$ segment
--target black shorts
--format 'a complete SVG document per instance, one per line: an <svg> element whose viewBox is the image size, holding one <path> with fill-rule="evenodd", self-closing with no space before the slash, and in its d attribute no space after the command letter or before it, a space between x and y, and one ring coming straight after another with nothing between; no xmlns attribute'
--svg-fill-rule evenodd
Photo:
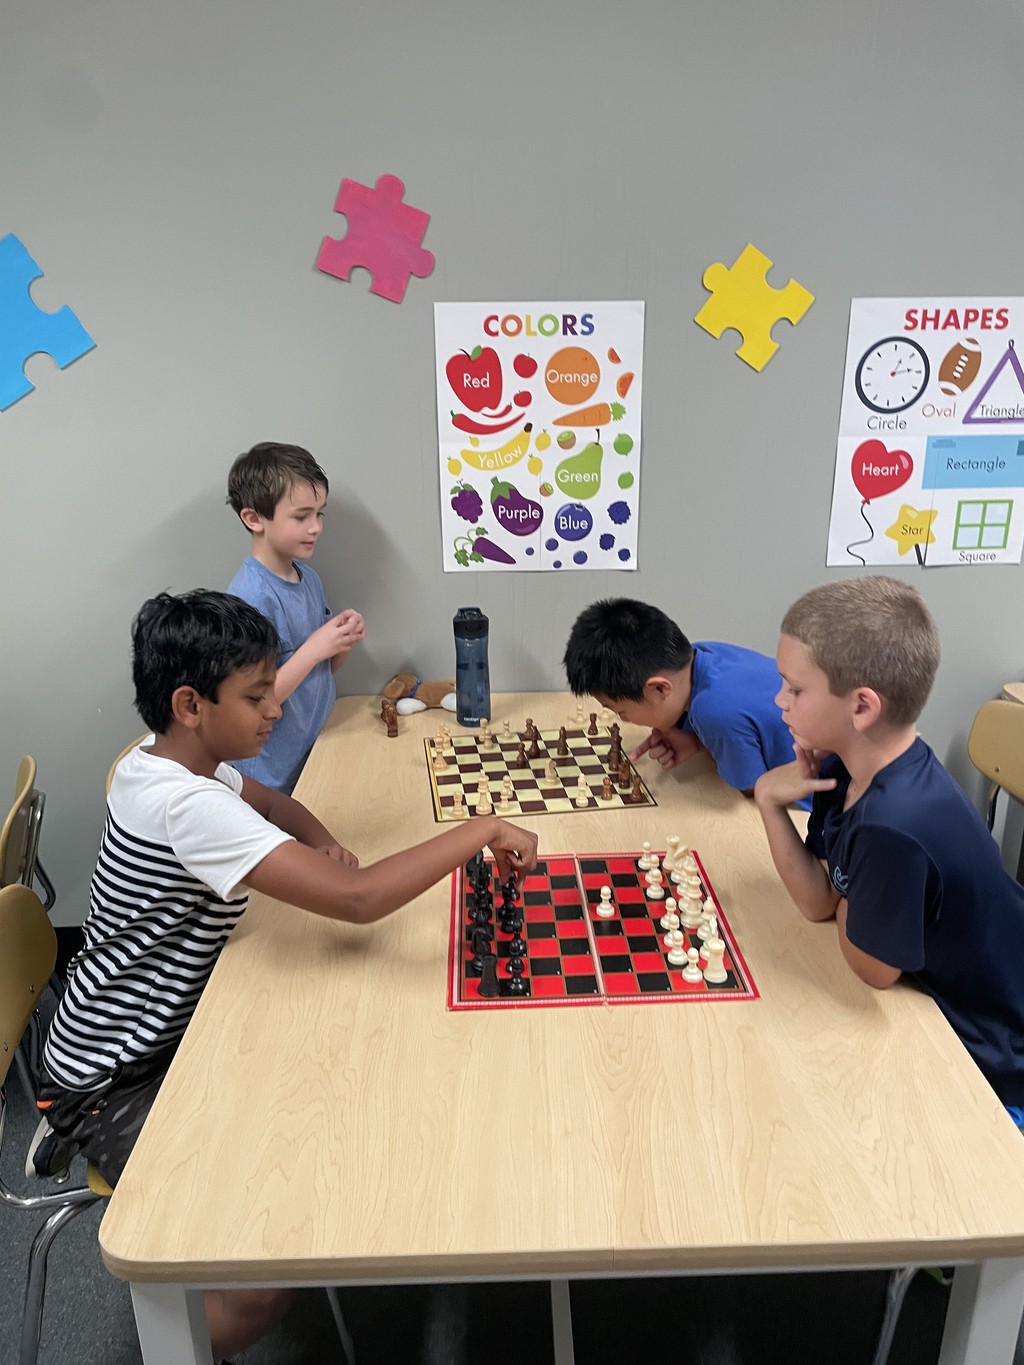
<svg viewBox="0 0 1024 1365"><path fill-rule="evenodd" d="M115 1186L122 1173L177 1048L177 1041L147 1058L118 1067L111 1079L101 1087L87 1092L67 1090L46 1077L40 1087L38 1105L58 1136L68 1145L72 1154L80 1152L92 1162L109 1185Z"/></svg>

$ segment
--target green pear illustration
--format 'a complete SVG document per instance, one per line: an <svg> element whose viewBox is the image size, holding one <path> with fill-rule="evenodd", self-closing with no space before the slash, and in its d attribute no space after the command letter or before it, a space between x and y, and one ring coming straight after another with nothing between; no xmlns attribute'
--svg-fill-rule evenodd
<svg viewBox="0 0 1024 1365"><path fill-rule="evenodd" d="M554 480L559 490L576 501L590 499L600 490L603 449L598 440L587 444L580 452L561 461L555 471Z"/></svg>

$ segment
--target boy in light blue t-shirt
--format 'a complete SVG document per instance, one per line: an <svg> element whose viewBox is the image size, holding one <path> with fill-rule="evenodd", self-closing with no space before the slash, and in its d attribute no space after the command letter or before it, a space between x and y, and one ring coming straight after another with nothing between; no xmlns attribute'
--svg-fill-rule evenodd
<svg viewBox="0 0 1024 1365"><path fill-rule="evenodd" d="M283 712L257 757L238 761L234 765L243 775L289 794L336 700L333 675L366 632L362 616L350 608L332 617L320 578L309 564L321 531L329 487L326 475L306 449L291 445L268 442L257 445L234 461L228 477L228 501L252 536L251 551L227 590L251 604L272 621L282 641L277 657L276 696Z"/></svg>

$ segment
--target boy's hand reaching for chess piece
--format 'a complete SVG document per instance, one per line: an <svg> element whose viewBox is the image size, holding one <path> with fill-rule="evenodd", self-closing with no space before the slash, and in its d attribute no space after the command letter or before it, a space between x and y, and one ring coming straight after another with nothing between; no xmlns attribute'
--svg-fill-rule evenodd
<svg viewBox="0 0 1024 1365"><path fill-rule="evenodd" d="M630 758L634 761L647 754L667 770L675 767L703 750L704 747L693 733L676 728L663 730L654 727L648 737L630 754Z"/></svg>

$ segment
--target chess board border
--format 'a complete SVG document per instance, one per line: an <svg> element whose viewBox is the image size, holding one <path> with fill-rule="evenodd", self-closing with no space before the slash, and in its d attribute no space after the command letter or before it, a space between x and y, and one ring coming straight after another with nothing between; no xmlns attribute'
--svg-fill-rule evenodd
<svg viewBox="0 0 1024 1365"><path fill-rule="evenodd" d="M446 1009L455 1012L471 1010L559 1008L607 1006L612 1007L642 1004L746 1002L760 1000L760 992L741 952L718 896L697 850L691 847L704 887L714 903L721 936L725 941L733 970L743 989L724 991L708 985L704 990L611 995L603 993L583 996L462 999L459 994L465 950L463 911L465 867L461 866L452 873ZM572 861L587 931L591 958L599 982L604 981L581 864L589 860L630 859L635 865L641 852L614 851L602 853L551 853L541 855L540 861L559 860ZM494 861L488 857L487 866L493 869Z"/></svg>
<svg viewBox="0 0 1024 1365"><path fill-rule="evenodd" d="M567 792L560 800L567 804L534 811L509 811L508 818L514 820L557 814L565 815L598 811L620 811L624 809L657 809L658 802L640 772L623 750L623 759L629 763L632 778L639 782L643 796L642 800L635 802L623 800L620 792L606 804L595 797L592 804L582 808L575 807L571 794ZM423 739L424 757L430 787L435 823L450 824L462 822L445 813L433 763L434 735ZM577 725L566 726L570 749L576 737L581 737L589 743L588 753L598 756L585 729ZM452 735L453 747L457 740L476 740L478 736L467 730ZM556 727L539 731L546 743L553 743L558 732ZM469 799L475 794L463 784L466 801L466 818L472 816L473 808ZM523 731L512 730L516 745L525 738ZM517 770L512 768L506 758L503 769L514 777ZM610 728L602 725L599 738L610 737ZM538 793L542 793L542 784L531 767L531 774L537 782ZM500 751L502 736L494 730L494 736ZM492 793L492 800L496 799L496 793ZM496 776L498 782L503 773Z"/></svg>

